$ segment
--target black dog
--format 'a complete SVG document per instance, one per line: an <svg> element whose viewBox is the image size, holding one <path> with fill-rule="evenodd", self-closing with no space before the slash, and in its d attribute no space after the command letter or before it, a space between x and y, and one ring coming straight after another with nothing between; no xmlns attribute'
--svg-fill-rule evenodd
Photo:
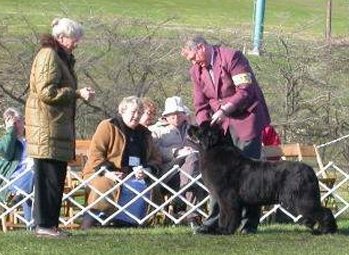
<svg viewBox="0 0 349 255"><path fill-rule="evenodd" d="M335 233L337 229L336 221L330 209L325 208L321 205L318 181L313 169L309 166L301 162L285 161L273 162L254 160L243 156L240 150L225 138L220 127L216 125L212 126L205 122L199 127L195 126L191 126L188 131L189 136L194 140L197 140L200 146L200 169L205 184L213 197L217 199L220 210L220 215L218 228L207 230L213 234L233 234L240 225L241 217L241 211L243 207L277 204L279 203L285 208L291 208L296 215L300 214L304 217L302 223L312 229L313 234L320 234Z"/></svg>

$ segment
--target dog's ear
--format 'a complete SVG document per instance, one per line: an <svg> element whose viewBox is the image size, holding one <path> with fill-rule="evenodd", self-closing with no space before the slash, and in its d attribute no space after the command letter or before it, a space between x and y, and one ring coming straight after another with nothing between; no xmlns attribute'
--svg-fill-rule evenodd
<svg viewBox="0 0 349 255"><path fill-rule="evenodd" d="M198 139L198 137L199 127L195 125L190 125L187 131L188 136L194 141L197 141Z"/></svg>
<svg viewBox="0 0 349 255"><path fill-rule="evenodd" d="M199 126L201 130L208 130L211 126L210 121L205 121L203 122L199 125Z"/></svg>

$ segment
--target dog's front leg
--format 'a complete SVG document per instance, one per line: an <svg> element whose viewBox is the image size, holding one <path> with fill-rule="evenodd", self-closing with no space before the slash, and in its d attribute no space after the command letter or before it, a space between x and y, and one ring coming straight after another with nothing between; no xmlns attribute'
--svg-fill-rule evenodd
<svg viewBox="0 0 349 255"><path fill-rule="evenodd" d="M233 234L239 226L241 219L241 206L238 201L238 199L235 192L230 192L230 194L221 195L218 201L220 210L219 227L218 232L225 235L229 234Z"/></svg>

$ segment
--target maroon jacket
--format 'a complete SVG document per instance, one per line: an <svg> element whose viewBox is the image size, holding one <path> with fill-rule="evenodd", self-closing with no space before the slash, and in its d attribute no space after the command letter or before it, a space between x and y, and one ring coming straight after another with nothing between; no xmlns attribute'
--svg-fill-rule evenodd
<svg viewBox="0 0 349 255"><path fill-rule="evenodd" d="M235 135L240 139L245 141L250 140L260 135L264 127L270 123L270 118L263 94L256 80L248 61L241 51L236 51L221 47L213 47L213 73L214 79L213 83L207 68L202 68L198 65L193 65L190 70L190 74L194 85L194 105L198 124L211 119L212 114L218 110L221 106L228 102L232 103L232 108L229 109L229 116L224 119L222 125L226 132L231 125L233 127Z"/></svg>

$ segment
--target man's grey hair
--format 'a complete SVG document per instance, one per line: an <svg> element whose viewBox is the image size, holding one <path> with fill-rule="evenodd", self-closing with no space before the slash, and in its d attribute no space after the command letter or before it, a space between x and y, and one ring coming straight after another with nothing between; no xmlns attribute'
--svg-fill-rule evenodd
<svg viewBox="0 0 349 255"><path fill-rule="evenodd" d="M191 50L196 48L199 44L208 45L208 44L205 38L201 36L196 36L194 37L193 37L186 41L185 46L185 48L187 48Z"/></svg>
<svg viewBox="0 0 349 255"><path fill-rule="evenodd" d="M141 99L139 97L135 96L131 96L123 98L118 107L118 111L120 114L124 113L126 109L127 109L131 106L135 105L139 111L143 112L143 103Z"/></svg>
<svg viewBox="0 0 349 255"><path fill-rule="evenodd" d="M52 36L56 38L57 38L62 35L63 36L71 38L80 38L83 36L84 32L81 24L75 21L68 18L55 18L52 22L51 24L52 28Z"/></svg>

